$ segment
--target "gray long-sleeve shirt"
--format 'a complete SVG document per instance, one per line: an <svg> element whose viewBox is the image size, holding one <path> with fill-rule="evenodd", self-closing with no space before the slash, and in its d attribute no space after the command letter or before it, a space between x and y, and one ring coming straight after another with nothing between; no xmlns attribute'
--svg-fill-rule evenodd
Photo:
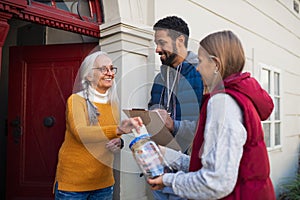
<svg viewBox="0 0 300 200"><path fill-rule="evenodd" d="M168 173L163 175L163 182L165 186L169 186L173 188L175 194L190 199L218 199L226 196L232 192L237 181L239 165L243 152L243 145L245 144L247 137L246 129L243 125L243 115L241 110L237 103L232 97L227 94L217 94L210 98L207 109L207 116L204 133L204 142L203 151L201 155L202 168L195 172L191 172L187 173L189 168L190 157L186 155L167 148L166 149L165 157L170 162L172 167L181 170L174 174Z"/></svg>

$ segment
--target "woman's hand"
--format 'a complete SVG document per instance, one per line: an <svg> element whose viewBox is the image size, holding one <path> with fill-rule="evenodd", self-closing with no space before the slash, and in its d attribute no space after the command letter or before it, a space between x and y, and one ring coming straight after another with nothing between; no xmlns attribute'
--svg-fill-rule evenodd
<svg viewBox="0 0 300 200"><path fill-rule="evenodd" d="M123 145L122 145L123 143L121 138L115 138L111 140L107 143L106 144L106 148L111 151L111 152L116 153L120 152L120 148L121 149Z"/></svg>
<svg viewBox="0 0 300 200"><path fill-rule="evenodd" d="M141 118L139 117L134 117L132 118L126 119L122 121L120 125L118 126L117 130L117 134L119 135L132 132L133 127L134 128L139 132L139 128L143 125L143 122Z"/></svg>
<svg viewBox="0 0 300 200"><path fill-rule="evenodd" d="M163 175L156 178L152 179L148 178L150 179L147 179L148 184L150 184L152 190L160 190L164 188L165 186L163 183L162 179Z"/></svg>

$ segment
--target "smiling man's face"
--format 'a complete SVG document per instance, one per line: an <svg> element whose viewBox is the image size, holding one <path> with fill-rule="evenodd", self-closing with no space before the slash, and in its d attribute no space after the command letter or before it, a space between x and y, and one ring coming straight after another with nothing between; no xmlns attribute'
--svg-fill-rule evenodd
<svg viewBox="0 0 300 200"><path fill-rule="evenodd" d="M156 52L157 53L160 55L160 59L163 65L172 66L173 66L177 56L177 51L176 44L168 34L168 30L156 30L155 33Z"/></svg>

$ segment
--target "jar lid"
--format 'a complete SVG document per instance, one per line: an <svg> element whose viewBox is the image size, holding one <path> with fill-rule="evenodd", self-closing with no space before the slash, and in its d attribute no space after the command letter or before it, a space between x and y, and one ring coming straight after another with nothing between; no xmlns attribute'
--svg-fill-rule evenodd
<svg viewBox="0 0 300 200"><path fill-rule="evenodd" d="M130 150L132 146L137 142L142 139L146 138L150 138L152 136L149 134L144 134L140 136L135 138L130 142L129 146Z"/></svg>

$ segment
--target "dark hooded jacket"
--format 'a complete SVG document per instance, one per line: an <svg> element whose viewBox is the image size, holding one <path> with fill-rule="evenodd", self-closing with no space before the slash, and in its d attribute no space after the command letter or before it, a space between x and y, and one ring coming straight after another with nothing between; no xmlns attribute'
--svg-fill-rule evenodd
<svg viewBox="0 0 300 200"><path fill-rule="evenodd" d="M190 171L196 171L202 168L201 159L201 154L199 157L199 152L202 145L205 142L204 137L204 130L206 121L207 105L210 97L218 93L226 93L232 96L237 102L243 113L244 126L245 126L247 133L247 139L243 149L243 154L240 162L239 171L237 182L232 192L223 199L246 200L271 200L275 199L274 189L270 177L270 171L269 160L266 146L264 140L264 135L261 123L262 120L266 120L272 112L274 105L272 100L266 91L262 89L258 82L253 78L250 77L250 73L236 73L224 79L223 84L218 86L213 92L204 96L200 114L200 118L193 144L192 153L190 163Z"/></svg>
<svg viewBox="0 0 300 200"><path fill-rule="evenodd" d="M151 91L151 98L148 104L148 108L152 110L157 108L166 109L167 111L168 89L170 90L174 82L174 87L171 96L168 113L169 111L174 122L174 130L173 134L176 140L180 146L182 151L185 152L190 145L193 139L200 111L200 107L202 99L203 91L203 85L200 73L196 71L196 68L198 63L198 59L197 55L192 52L188 52L186 59L176 68L171 67L162 65L160 69L160 73L155 77L153 85ZM167 78L168 70L169 68L169 80L170 78L169 89L168 87Z"/></svg>

